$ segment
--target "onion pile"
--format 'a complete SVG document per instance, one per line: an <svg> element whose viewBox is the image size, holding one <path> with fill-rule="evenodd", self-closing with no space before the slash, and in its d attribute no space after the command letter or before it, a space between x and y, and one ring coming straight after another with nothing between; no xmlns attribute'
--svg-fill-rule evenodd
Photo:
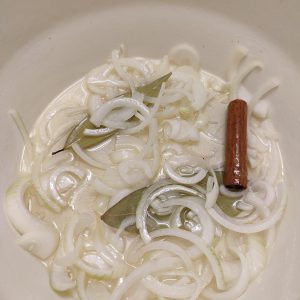
<svg viewBox="0 0 300 300"><path fill-rule="evenodd" d="M6 193L6 211L10 222L20 235L19 245L45 263L49 270L49 282L54 291L83 300L106 299L112 300L131 299L194 299L229 300L237 299L265 267L274 231L284 212L286 204L286 194L282 176L282 167L276 132L268 116L269 106L263 96L279 84L275 79L269 80L249 97L248 158L249 181L247 190L238 193L227 190L218 179L217 172L223 171L225 114L229 101L239 96L242 81L255 69L263 67L261 61L246 61L247 49L238 48L226 82L201 69L197 51L186 43L175 47L160 60L125 56L124 47L113 51L110 60L104 65L94 69L56 98L38 118L30 137L18 113L10 111L25 141L25 149L18 177ZM125 215L118 228L111 227L101 220L101 216L125 197L144 187L135 211ZM81 136L68 147L64 146L74 127L86 116L89 125L80 132ZM148 94L140 88L169 73L157 93ZM218 201L221 194L232 201L235 214L228 214ZM92 146L84 147L81 138L102 140ZM156 216L156 227L149 227L150 217Z"/></svg>

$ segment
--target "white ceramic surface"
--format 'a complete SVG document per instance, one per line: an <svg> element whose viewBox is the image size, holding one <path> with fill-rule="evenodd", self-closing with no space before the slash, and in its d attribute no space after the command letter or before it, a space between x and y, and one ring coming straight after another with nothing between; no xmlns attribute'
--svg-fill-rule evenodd
<svg viewBox="0 0 300 300"><path fill-rule="evenodd" d="M300 141L300 98L299 94L300 80L300 19L300 2L296 0L263 0L241 1L235 0L179 1L175 0L153 1L47 0L0 0L0 131L1 158L0 163L0 181L1 201L3 201L5 190L12 180L16 171L22 147L20 137L6 113L10 107L15 107L22 115L29 128L48 102L62 90L91 68L103 62L107 57L111 49L125 42L131 55L161 56L173 45L179 42L188 42L195 45L201 56L203 67L221 76L226 70L226 62L233 46L239 43L244 45L250 49L251 56L257 57L265 62L266 69L245 82L250 91L263 79L271 75L278 75L282 83L280 89L272 95L273 107L272 117L281 135L280 141L283 152L289 195L289 203L284 219L279 228L277 240L270 263L263 275L253 284L242 299L287 300L300 300L300 203L299 199ZM42 265L16 245L17 236L8 225L1 204L0 213L0 300L50 300L61 299L48 288L48 275Z"/></svg>

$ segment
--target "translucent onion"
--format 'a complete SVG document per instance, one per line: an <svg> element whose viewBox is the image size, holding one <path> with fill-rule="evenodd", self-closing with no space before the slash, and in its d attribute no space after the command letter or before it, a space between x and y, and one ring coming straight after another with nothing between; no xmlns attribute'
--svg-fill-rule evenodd
<svg viewBox="0 0 300 300"><path fill-rule="evenodd" d="M247 191L234 191L234 192L229 190L223 185L221 185L219 189L219 191L221 194L227 196L225 197L234 198L238 198L242 197L245 193Z"/></svg>
<svg viewBox="0 0 300 300"><path fill-rule="evenodd" d="M206 192L206 197L205 208L208 209L209 209L215 205L219 194L219 184L214 170L212 169L209 170L213 177L213 185L212 189L211 189Z"/></svg>
<svg viewBox="0 0 300 300"><path fill-rule="evenodd" d="M119 172L121 177L126 183L130 185L138 183L145 180L146 179L150 179L153 177L153 173L150 166L149 165L146 161L139 159L130 159L132 160L127 160L120 163L118 167ZM137 170L140 172L133 172L130 170L137 171Z"/></svg>
<svg viewBox="0 0 300 300"><path fill-rule="evenodd" d="M15 124L19 131L21 135L25 145L25 153L28 161L28 165L30 165L29 162L31 162L34 156L34 150L30 137L23 120L22 119L18 112L14 110L11 110L8 112L11 117L15 123Z"/></svg>
<svg viewBox="0 0 300 300"><path fill-rule="evenodd" d="M206 176L207 172L205 169L200 168L200 169L195 175L191 176L182 176L177 173L168 162L165 162L164 167L164 169L168 176L174 180L175 181L182 184L195 184L199 182Z"/></svg>
<svg viewBox="0 0 300 300"><path fill-rule="evenodd" d="M56 168L54 172L51 175L49 181L49 189L52 196L56 201L57 204L63 207L67 205L67 201L62 198L57 188L56 184L58 177L64 173L70 173L75 175L81 179L85 176L85 172L79 168L71 165L63 165L61 166Z"/></svg>
<svg viewBox="0 0 300 300"><path fill-rule="evenodd" d="M131 107L137 109L146 119L149 115L149 110L144 104L137 100L130 98L122 98L124 97L120 98L113 99L105 103L98 108L93 114L90 119L90 120L95 126L99 127L109 112L111 112L113 109L125 107Z"/></svg>
<svg viewBox="0 0 300 300"><path fill-rule="evenodd" d="M144 277L154 272L160 272L165 270L172 269L176 268L176 266L180 266L180 260L177 258L166 258L162 259L157 259L146 262L142 265L136 268L135 270L128 274L124 281L117 286L116 287L111 295L111 296L110 300L121 300L122 296L129 290L129 288L139 280Z"/></svg>
<svg viewBox="0 0 300 300"><path fill-rule="evenodd" d="M109 196L112 196L116 194L116 190L110 187L104 183L99 179L97 177L93 177L91 183L93 187L98 193Z"/></svg>
<svg viewBox="0 0 300 300"><path fill-rule="evenodd" d="M244 255L239 252L238 251L238 255L240 259L241 263L241 273L238 280L232 287L225 291L221 292L217 292L210 288L205 289L203 292L203 296L208 299L211 300L230 300L235 299L242 295L245 291L248 286L249 280L249 272L247 260Z"/></svg>
<svg viewBox="0 0 300 300"><path fill-rule="evenodd" d="M84 151L77 143L73 143L72 146L72 148L77 155L85 162L89 165L100 169L105 169L109 166L106 163L102 162L99 161L94 159L86 153L88 152L86 151Z"/></svg>
<svg viewBox="0 0 300 300"><path fill-rule="evenodd" d="M254 108L258 102L263 96L279 86L280 84L279 80L275 78L272 78L267 81L261 86L259 87L253 95L251 100L249 104L248 113L251 114Z"/></svg>
<svg viewBox="0 0 300 300"><path fill-rule="evenodd" d="M111 128L104 127L104 128L89 129L85 129L84 131L84 135L89 136L101 136L112 132L114 130Z"/></svg>
<svg viewBox="0 0 300 300"><path fill-rule="evenodd" d="M199 140L199 134L198 132L193 125L193 124L187 121L178 119L170 119L172 120L167 120L163 122L163 125L165 136L169 139L179 142L190 142L190 141L194 142Z"/></svg>
<svg viewBox="0 0 300 300"><path fill-rule="evenodd" d="M247 76L250 73L255 69L258 68L263 68L263 64L259 61L251 61L243 66L233 78L232 77L230 88L230 99L234 99L238 98L238 90L239 86L241 83Z"/></svg>
<svg viewBox="0 0 300 300"><path fill-rule="evenodd" d="M241 233L254 233L263 231L270 228L274 225L280 220L285 208L287 199L286 198L286 194L284 184L281 183L278 188L275 206L269 216L258 222L251 224L239 224L236 219L228 216L220 209L216 205L212 208L207 211L213 219L219 224L230 230Z"/></svg>
<svg viewBox="0 0 300 300"><path fill-rule="evenodd" d="M135 262L139 260L148 252L157 250L161 250L172 253L173 254L179 257L183 262L188 270L194 270L194 267L192 262L191 259L181 247L174 243L167 241L154 241L150 243L136 250L136 251L133 256L132 254L132 260L133 258Z"/></svg>
<svg viewBox="0 0 300 300"><path fill-rule="evenodd" d="M50 270L50 274L49 277L51 286L55 291L62 292L70 290L76 287L76 281L74 277L74 271L67 267L56 264L55 261L51 264ZM72 275L69 274L71 273Z"/></svg>
<svg viewBox="0 0 300 300"><path fill-rule="evenodd" d="M198 52L196 51L194 47L193 47L188 44L180 44L170 49L169 54L170 60L174 62L178 65L187 65L191 66L197 70L199 67L199 62L200 60Z"/></svg>
<svg viewBox="0 0 300 300"><path fill-rule="evenodd" d="M34 186L38 194L40 199L51 209L55 212L57 213L61 211L61 207L51 199L47 193L44 189L41 182L41 167L43 160L43 156L41 153L40 155L36 155L34 164L33 164L31 177L32 175L32 183Z"/></svg>
<svg viewBox="0 0 300 300"><path fill-rule="evenodd" d="M267 258L266 253L266 249L263 244L260 238L254 235L249 235L247 236L248 244L248 250L246 254L247 261L251 278L252 280L257 277L258 274L262 271L266 264Z"/></svg>
<svg viewBox="0 0 300 300"><path fill-rule="evenodd" d="M89 300L89 298L86 291L86 276L84 272L80 271L79 270L77 277L77 289L78 295L80 299L81 300Z"/></svg>
<svg viewBox="0 0 300 300"><path fill-rule="evenodd" d="M223 290L225 287L222 269L221 270L220 262L215 253L209 245L207 245L205 241L201 238L190 232L180 229L160 229L154 231L150 234L152 238L155 238L163 236L170 236L180 238L187 240L197 246L202 253L206 256L209 262L215 277L218 289L219 289Z"/></svg>
<svg viewBox="0 0 300 300"><path fill-rule="evenodd" d="M144 192L136 210L136 225L144 242L147 243L151 241L151 238L149 234L146 226L146 222L147 212L150 205L156 198L163 194L170 192L183 192L192 195L203 197L203 194L195 189L179 185L173 185L169 185L161 187L152 186ZM159 184L164 184L164 181Z"/></svg>
<svg viewBox="0 0 300 300"><path fill-rule="evenodd" d="M242 62L247 56L249 51L246 47L239 45L238 45L235 50L232 63L230 64L230 68L228 74L228 80L230 81L235 77L239 67Z"/></svg>
<svg viewBox="0 0 300 300"><path fill-rule="evenodd" d="M156 294L161 295L159 296L175 299L185 299L189 298L193 295L194 291L196 288L196 284L194 283L178 285L171 285L158 281L157 279L150 275L148 275L142 280L142 284L153 293Z"/></svg>
<svg viewBox="0 0 300 300"><path fill-rule="evenodd" d="M204 241L208 244L210 244L213 240L215 232L215 227L213 223L211 218L207 212L204 206L204 200L199 198L200 197L182 197L180 198L179 198L167 200L162 204L165 206L179 206L186 207L190 209L197 215L199 220L200 220L202 227L202 234L201 236Z"/></svg>
<svg viewBox="0 0 300 300"><path fill-rule="evenodd" d="M37 257L43 260L51 256L58 246L59 240L59 235L53 224L48 223L39 219L31 214L27 209L24 202L25 194L31 183L29 177L21 177L16 180L6 192L6 212L10 221L15 228L22 236L19 241L19 245Z"/></svg>

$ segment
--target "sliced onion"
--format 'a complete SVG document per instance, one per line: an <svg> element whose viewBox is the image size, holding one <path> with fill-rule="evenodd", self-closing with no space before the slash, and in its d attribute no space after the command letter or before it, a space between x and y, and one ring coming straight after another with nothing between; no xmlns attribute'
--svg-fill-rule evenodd
<svg viewBox="0 0 300 300"><path fill-rule="evenodd" d="M118 167L119 172L122 179L129 185L136 184L142 181L145 181L145 179L150 179L153 177L153 173L151 169L151 168L147 162L141 159L130 159L132 160L127 160L120 163ZM137 170L140 172L133 172L130 170Z"/></svg>
<svg viewBox="0 0 300 300"><path fill-rule="evenodd" d="M115 288L111 296L110 300L121 300L122 296L127 292L129 288L139 280L144 277L154 272L160 272L165 270L172 269L176 268L176 266L180 266L180 260L177 258L166 258L162 259L158 259L146 262L142 265L136 268L135 270L128 274L124 281Z"/></svg>
<svg viewBox="0 0 300 300"><path fill-rule="evenodd" d="M255 106L258 102L264 95L268 93L272 90L279 86L280 84L279 80L275 78L271 78L258 88L252 97L252 98L249 104L248 113L251 114Z"/></svg>
<svg viewBox="0 0 300 300"><path fill-rule="evenodd" d="M147 275L142 281L143 285L153 293L158 295L162 297L165 297L175 299L185 299L189 298L193 295L194 291L196 288L196 284L194 283L178 285L179 286L173 285L169 285L165 283L159 281L151 275Z"/></svg>
<svg viewBox="0 0 300 300"><path fill-rule="evenodd" d="M50 277L50 284L51 286L55 291L62 292L70 290L76 287L76 281L74 277L73 270L67 267L56 264L55 261L51 264L49 279ZM72 273L72 275L69 274Z"/></svg>
<svg viewBox="0 0 300 300"><path fill-rule="evenodd" d="M219 194L219 184L214 170L212 169L209 170L213 177L213 185L212 189L211 189L206 192L206 197L205 208L208 209L209 209L215 205Z"/></svg>
<svg viewBox="0 0 300 300"><path fill-rule="evenodd" d="M34 156L34 150L30 137L23 120L22 119L18 112L14 110L10 110L9 113L9 114L13 120L21 135L25 144L25 151L28 162L28 166L29 165L32 160Z"/></svg>
<svg viewBox="0 0 300 300"><path fill-rule="evenodd" d="M239 45L238 45L235 50L234 56L231 65L230 69L228 73L228 80L231 81L235 77L239 67L242 62L246 57L247 56L249 51L246 47Z"/></svg>
<svg viewBox="0 0 300 300"><path fill-rule="evenodd" d="M89 300L89 298L86 291L86 276L84 272L83 271L79 271L77 277L77 289L78 295L80 298L80 300Z"/></svg>
<svg viewBox="0 0 300 300"><path fill-rule="evenodd" d="M258 274L262 271L266 264L267 257L266 256L266 249L263 244L261 240L255 235L249 235L247 236L248 244L248 250L246 254L247 261L251 278L252 280L257 277Z"/></svg>
<svg viewBox="0 0 300 300"><path fill-rule="evenodd" d="M174 243L166 241L154 241L142 247L137 250L136 251L132 258L136 261L140 260L147 252L158 250L163 250L167 252L169 252L179 257L183 262L188 270L193 270L194 268L193 264L191 260L191 259L181 247Z"/></svg>
<svg viewBox="0 0 300 300"><path fill-rule="evenodd" d="M207 211L213 219L219 224L230 230L241 233L254 233L263 231L270 228L280 220L285 208L286 204L286 195L285 188L283 182L277 186L277 190L278 188L275 206L269 216L260 221L253 224L239 224L236 219L228 216L220 209L216 205L212 208Z"/></svg>
<svg viewBox="0 0 300 300"><path fill-rule="evenodd" d="M196 49L188 44L180 44L170 49L169 54L170 60L174 62L179 65L187 65L191 66L197 70L199 67L199 62L200 60L198 52Z"/></svg>
<svg viewBox="0 0 300 300"><path fill-rule="evenodd" d="M129 107L137 109L146 119L149 115L149 110L144 104L137 100L130 98L116 98L105 103L96 110L91 117L90 120L95 126L99 127L109 112L110 112L114 109L122 107Z"/></svg>
<svg viewBox="0 0 300 300"><path fill-rule="evenodd" d="M84 135L89 136L101 136L112 132L113 130L113 129L105 127L103 128L89 129L85 129L84 131Z"/></svg>
<svg viewBox="0 0 300 300"><path fill-rule="evenodd" d="M202 198L203 194L196 189L183 186L179 185L173 185L169 185L161 187L154 186L154 185L149 188L144 192L142 197L138 205L136 212L136 225L144 242L147 243L151 241L151 238L146 227L146 223L147 211L151 203L158 197L163 194L170 192L183 192L192 195L198 196ZM164 182L160 182L161 185L165 184Z"/></svg>
<svg viewBox="0 0 300 300"><path fill-rule="evenodd" d="M227 196L225 197L234 198L238 198L242 197L245 193L245 191L231 191L227 189L224 185L221 185L219 189L219 190L221 194Z"/></svg>
<svg viewBox="0 0 300 300"><path fill-rule="evenodd" d="M73 143L72 146L72 148L77 155L85 162L89 165L100 169L105 169L109 166L103 162L101 162L92 158L92 157L87 154L87 152L82 149L77 143Z"/></svg>
<svg viewBox="0 0 300 300"><path fill-rule="evenodd" d="M207 258L209 262L215 276L217 285L218 288L223 290L225 288L223 275L219 260L218 259L216 255L213 251L211 247L208 245L206 243L203 239L190 232L180 229L160 229L154 231L150 234L152 238L155 238L163 236L171 236L184 239L189 241L198 247L200 251L202 251Z"/></svg>
<svg viewBox="0 0 300 300"><path fill-rule="evenodd" d="M238 89L241 82L245 79L248 74L252 72L255 68L263 68L263 64L259 61L252 61L249 63L244 65L240 70L233 78L231 81L230 92L230 99L236 99L238 96Z"/></svg>
<svg viewBox="0 0 300 300"><path fill-rule="evenodd" d="M56 168L54 172L51 175L49 181L49 189L53 198L55 199L58 205L63 206L63 207L67 205L67 201L62 198L57 189L56 183L59 176L64 173L70 173L74 174L80 178L81 180L85 176L85 172L77 167L70 165L63 165L61 166Z"/></svg>
<svg viewBox="0 0 300 300"><path fill-rule="evenodd" d="M210 244L213 240L215 231L215 227L213 223L211 218L204 207L204 200L203 200L198 197L181 197L183 198L179 198L167 200L162 204L165 206L179 206L186 207L190 209L197 215L199 220L200 220L202 227L202 239L208 244Z"/></svg>
<svg viewBox="0 0 300 300"><path fill-rule="evenodd" d="M91 180L92 185L99 194L107 195L108 196L112 196L116 194L116 190L108 186L102 182L102 181L95 177L93 177L92 182Z"/></svg>
<svg viewBox="0 0 300 300"><path fill-rule="evenodd" d="M61 211L61 207L50 198L47 193L44 189L41 182L41 176L40 171L41 173L41 167L43 159L43 155L37 155L35 159L35 161L32 168L32 183L34 186L38 194L40 199L51 209L55 212L57 213Z"/></svg>
<svg viewBox="0 0 300 300"><path fill-rule="evenodd" d="M203 296L208 299L211 300L230 300L235 299L242 295L244 293L248 286L249 280L249 271L248 267L247 260L244 255L242 255L239 251L238 255L240 259L241 263L241 270L242 270L238 280L235 285L232 286L232 287L225 291L221 292L215 292L212 288L208 288L203 291Z"/></svg>
<svg viewBox="0 0 300 300"><path fill-rule="evenodd" d="M165 136L169 139L179 142L190 142L190 141L194 142L199 140L199 134L198 132L193 125L193 124L187 121L178 119L170 119L172 120L167 120L163 122L163 125Z"/></svg>
<svg viewBox="0 0 300 300"><path fill-rule="evenodd" d="M6 192L6 212L10 221L17 231L21 233L22 235L19 242L20 246L34 255L41 259L47 259L56 249L59 242L59 234L53 225L39 219L31 214L30 213L25 206L24 201L24 195L31 183L29 177L21 177L16 180Z"/></svg>
<svg viewBox="0 0 300 300"><path fill-rule="evenodd" d="M165 172L166 170L167 175L175 181L182 184L195 184L199 182L206 176L207 172L206 170L201 168L195 175L191 176L182 176L177 173L171 166L170 163L166 162L165 161L164 168Z"/></svg>

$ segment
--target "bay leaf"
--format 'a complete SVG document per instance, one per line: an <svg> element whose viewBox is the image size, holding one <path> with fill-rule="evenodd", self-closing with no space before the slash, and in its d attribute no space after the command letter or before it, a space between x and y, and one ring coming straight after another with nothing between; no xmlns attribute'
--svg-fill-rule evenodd
<svg viewBox="0 0 300 300"><path fill-rule="evenodd" d="M96 145L104 141L112 136L117 133L117 129L111 132L104 135L98 136L88 136L84 135L84 129L97 129L97 127L89 121L90 117L88 114L79 124L72 129L63 148L59 150L52 153L54 155L70 147L72 144L77 142L81 147L85 149ZM158 96L162 86L162 84L168 80L172 74L171 72L155 80L154 81L143 86L137 87L136 89L138 92L150 97L156 97ZM132 97L132 92L130 91L120 95L115 98L122 97Z"/></svg>
<svg viewBox="0 0 300 300"><path fill-rule="evenodd" d="M118 228L123 220L127 217L136 215L136 209L144 191L145 191L146 187L137 190L124 197L124 198L105 212L101 217L102 220L107 224L115 228ZM133 232L137 232L137 230L135 226L131 226L127 228L126 227L126 231Z"/></svg>
<svg viewBox="0 0 300 300"><path fill-rule="evenodd" d="M137 207L144 191L145 191L147 187L135 191L125 197L121 200L115 205L108 209L101 218L105 223L115 228L118 228L123 220L127 217L131 216L135 216ZM223 195L219 194L217 201L217 204L222 211L229 216L233 217L239 214L241 212L236 208L235 203L238 199L227 197ZM150 218L147 219L147 227L149 232L160 228L165 227L163 224L165 220L158 216L151 214ZM220 185L223 181L223 171L216 171L216 176ZM202 188L206 188L206 184L209 176L208 174L198 185L202 187ZM136 226L131 226L125 230L131 232L137 232Z"/></svg>
<svg viewBox="0 0 300 300"><path fill-rule="evenodd" d="M90 118L88 114L78 125L74 127L74 128L70 133L66 141L64 148L68 148L69 147L74 143L79 142L82 137L85 129L96 129L96 128L89 120Z"/></svg>
<svg viewBox="0 0 300 300"><path fill-rule="evenodd" d="M143 86L139 87L136 89L139 93L143 93L146 96L153 97L157 97L159 94L163 83L165 82L171 77L172 73L171 72L157 79L150 83Z"/></svg>
<svg viewBox="0 0 300 300"><path fill-rule="evenodd" d="M65 143L64 148L61 149L52 153L52 155L54 155L69 148L70 148L73 143L78 143L79 146L84 149L94 146L106 140L111 137L119 131L118 129L112 131L107 133L100 136L90 136L84 135L84 130L87 129L96 129L96 128L89 120L89 116L86 116L80 123L73 128L68 137Z"/></svg>

